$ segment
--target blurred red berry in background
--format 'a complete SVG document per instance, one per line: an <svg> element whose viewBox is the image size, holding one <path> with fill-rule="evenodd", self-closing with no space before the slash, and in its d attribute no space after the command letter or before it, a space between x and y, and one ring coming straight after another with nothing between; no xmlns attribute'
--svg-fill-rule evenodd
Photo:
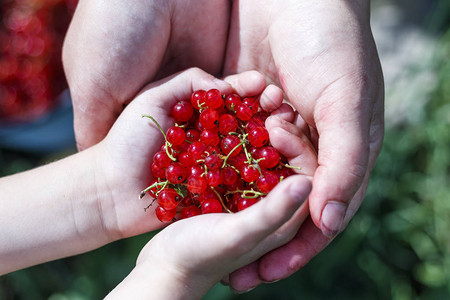
<svg viewBox="0 0 450 300"><path fill-rule="evenodd" d="M63 40L78 0L0 0L0 121L30 121L42 115L54 106L58 96L67 86L62 66L61 55Z"/></svg>

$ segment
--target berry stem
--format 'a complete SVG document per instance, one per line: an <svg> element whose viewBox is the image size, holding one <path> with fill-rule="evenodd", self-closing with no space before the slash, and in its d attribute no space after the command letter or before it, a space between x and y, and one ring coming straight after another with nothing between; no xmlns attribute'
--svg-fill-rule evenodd
<svg viewBox="0 0 450 300"><path fill-rule="evenodd" d="M264 193L253 190L253 188L250 190L236 190L227 192L226 194L231 194L240 193L242 194L242 198L250 199L254 199L260 197L268 195L266 194L268 193Z"/></svg>
<svg viewBox="0 0 450 300"><path fill-rule="evenodd" d="M283 164L285 163L280 162L281 165L288 168L299 170L303 169L302 168L298 166L294 166L287 164Z"/></svg>
<svg viewBox="0 0 450 300"><path fill-rule="evenodd" d="M226 165L227 160L230 156L237 148L245 143L246 142L241 142L232 149L225 158L223 164L222 163L222 167L223 169Z"/></svg>
<svg viewBox="0 0 450 300"><path fill-rule="evenodd" d="M220 194L216 191L214 187L211 187L211 188L216 195L217 195L222 206L228 213L234 213L226 207Z"/></svg>
<svg viewBox="0 0 450 300"><path fill-rule="evenodd" d="M168 149L171 148L172 145L167 141L167 138L165 133L159 123L150 115L142 115L142 117L150 118L155 124L163 135L165 140L165 147L166 153L168 156L172 161L176 161L176 157L175 159L171 153L170 154Z"/></svg>
<svg viewBox="0 0 450 300"><path fill-rule="evenodd" d="M155 124L163 135L165 140L167 141L167 139L165 133L159 123L150 115L142 115L142 117L150 118Z"/></svg>
<svg viewBox="0 0 450 300"><path fill-rule="evenodd" d="M149 190L153 188L158 186L162 186L162 188L160 190L164 188L168 183L168 181L163 181L165 182L156 182L148 187L142 191L140 192L139 199L142 199ZM160 192L158 191L159 192L155 193L156 195Z"/></svg>

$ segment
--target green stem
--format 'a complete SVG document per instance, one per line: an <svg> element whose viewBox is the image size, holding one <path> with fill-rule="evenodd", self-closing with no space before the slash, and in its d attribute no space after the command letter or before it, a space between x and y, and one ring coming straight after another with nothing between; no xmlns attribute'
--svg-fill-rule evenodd
<svg viewBox="0 0 450 300"><path fill-rule="evenodd" d="M165 147L166 153L168 156L172 161L176 161L176 160L170 152L169 154L169 148L171 148L171 144L167 141L166 135L159 123L157 122L155 118L150 115L142 115L142 117L146 117L151 119L158 128L163 135L165 140Z"/></svg>
<svg viewBox="0 0 450 300"><path fill-rule="evenodd" d="M155 187L159 186L163 186L160 190L164 188L168 183L168 181L163 181L165 182L156 182L148 187L142 191L141 192L139 196L139 199L142 199L149 190ZM157 191L156 195L158 193Z"/></svg>
<svg viewBox="0 0 450 300"><path fill-rule="evenodd" d="M285 164L280 162L281 165L288 168L299 170L303 169L302 168L297 166L292 166L288 164Z"/></svg>
<svg viewBox="0 0 450 300"><path fill-rule="evenodd" d="M152 116L148 115L142 115L142 117L146 117L151 119L156 125L163 135L165 140L167 141L167 139L165 133L160 125Z"/></svg>
<svg viewBox="0 0 450 300"><path fill-rule="evenodd" d="M217 195L222 206L228 213L234 213L226 207L223 201L221 195L213 188L215 187L211 187L211 188L216 195Z"/></svg>
<svg viewBox="0 0 450 300"><path fill-rule="evenodd" d="M225 158L223 164L222 163L222 167L223 169L226 165L227 160L230 156L237 148L245 143L246 142L241 142L232 149Z"/></svg>
<svg viewBox="0 0 450 300"><path fill-rule="evenodd" d="M240 190L230 191L225 194L231 194L240 193L242 194L242 198L251 199L257 198L260 197L265 196L268 194L256 191L252 189L250 190Z"/></svg>

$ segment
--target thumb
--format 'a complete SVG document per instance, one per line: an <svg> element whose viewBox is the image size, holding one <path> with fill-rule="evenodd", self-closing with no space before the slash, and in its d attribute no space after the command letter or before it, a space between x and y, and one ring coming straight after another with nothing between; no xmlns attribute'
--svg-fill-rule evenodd
<svg viewBox="0 0 450 300"><path fill-rule="evenodd" d="M318 167L313 178L313 189L310 196L310 210L312 219L325 235L331 237L335 235L341 231L345 225L344 221L349 204L362 184L368 171L369 147L369 136L368 123L362 118L354 118L361 113L355 112L352 118L344 113L328 115L325 121L316 123L319 135Z"/></svg>
<svg viewBox="0 0 450 300"><path fill-rule="evenodd" d="M82 151L100 142L107 134L117 118L121 111L122 106L114 101L92 101L86 100L82 101L73 99L74 129L78 150Z"/></svg>

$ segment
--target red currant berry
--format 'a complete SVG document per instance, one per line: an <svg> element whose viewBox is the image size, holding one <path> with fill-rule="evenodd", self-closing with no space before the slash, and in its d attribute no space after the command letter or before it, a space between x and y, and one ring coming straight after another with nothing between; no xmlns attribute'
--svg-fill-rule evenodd
<svg viewBox="0 0 450 300"><path fill-rule="evenodd" d="M236 115L240 120L245 121L246 121L250 120L254 113L253 112L250 107L242 103L242 104L237 107L236 111Z"/></svg>
<svg viewBox="0 0 450 300"><path fill-rule="evenodd" d="M200 194L198 199L199 201L199 203L201 203L206 200L211 199L217 199L218 201L218 197L216 193L209 187L204 191L204 192Z"/></svg>
<svg viewBox="0 0 450 300"><path fill-rule="evenodd" d="M191 104L189 102L185 101L178 101L172 108L172 115L174 118L176 122L185 122L189 121L193 114L193 108Z"/></svg>
<svg viewBox="0 0 450 300"><path fill-rule="evenodd" d="M205 170L203 166L198 164L193 166L192 166L189 171L189 176L187 177L192 177L192 176L196 177L203 176L201 175L205 173Z"/></svg>
<svg viewBox="0 0 450 300"><path fill-rule="evenodd" d="M196 201L196 200L192 194L190 193L187 194L181 201L180 199L179 206L184 207L188 207L192 205L195 205Z"/></svg>
<svg viewBox="0 0 450 300"><path fill-rule="evenodd" d="M229 157L233 157L237 155L238 155L242 148L241 142L239 138L233 135L229 135L222 139L221 144L221 148L225 155L229 155Z"/></svg>
<svg viewBox="0 0 450 300"><path fill-rule="evenodd" d="M218 126L219 122L219 115L218 111L213 109L208 108L206 109L200 113L199 119L199 123L203 126L203 128L209 129Z"/></svg>
<svg viewBox="0 0 450 300"><path fill-rule="evenodd" d="M257 127L265 127L265 120L267 117L266 115L261 112L260 112L256 114L248 121L247 122L245 129L245 130L248 134L249 132Z"/></svg>
<svg viewBox="0 0 450 300"><path fill-rule="evenodd" d="M159 205L160 206L166 210L171 210L176 208L178 204L178 203L181 199L179 195L174 189L170 188L164 188L159 194L157 198L157 201Z"/></svg>
<svg viewBox="0 0 450 300"><path fill-rule="evenodd" d="M157 165L162 168L167 168L165 167L169 166L172 161L169 157L165 151L159 151L154 155L153 160L153 162Z"/></svg>
<svg viewBox="0 0 450 300"><path fill-rule="evenodd" d="M241 175L243 179L247 182L253 182L258 179L258 178L260 175L258 168L254 165L250 165L246 164L241 170Z"/></svg>
<svg viewBox="0 0 450 300"><path fill-rule="evenodd" d="M172 126L167 130L166 135L167 141L173 145L180 145L184 143L185 141L185 134L184 130L180 127L176 126Z"/></svg>
<svg viewBox="0 0 450 300"><path fill-rule="evenodd" d="M215 187L223 183L223 176L221 170L217 169L215 170L209 170L207 174L206 173L206 178L207 182L210 187Z"/></svg>
<svg viewBox="0 0 450 300"><path fill-rule="evenodd" d="M276 175L279 177L280 181L282 179L284 179L294 174L294 170L291 168L284 167L276 171Z"/></svg>
<svg viewBox="0 0 450 300"><path fill-rule="evenodd" d="M206 150L205 151L208 155L212 155L221 154L221 153L218 147L213 145L208 145Z"/></svg>
<svg viewBox="0 0 450 300"><path fill-rule="evenodd" d="M231 185L238 179L238 175L236 171L231 167L226 167L222 169L223 177L223 183L226 185Z"/></svg>
<svg viewBox="0 0 450 300"><path fill-rule="evenodd" d="M157 178L164 179L165 177L165 168L160 167L160 166L153 162L151 166L152 177Z"/></svg>
<svg viewBox="0 0 450 300"><path fill-rule="evenodd" d="M222 161L219 156L220 155L214 154L212 155L210 155L205 158L205 165L208 169L212 170L216 170L219 169L222 163Z"/></svg>
<svg viewBox="0 0 450 300"><path fill-rule="evenodd" d="M245 198L240 198L237 204L238 208L238 211L241 211L251 206L259 201L259 198L253 198L249 199Z"/></svg>
<svg viewBox="0 0 450 300"><path fill-rule="evenodd" d="M231 196L233 197L228 198L227 204L227 208L231 211L235 213L238 212L238 202L241 197L241 194L239 193L235 193Z"/></svg>
<svg viewBox="0 0 450 300"><path fill-rule="evenodd" d="M223 114L219 119L219 132L224 135L228 135L228 133L232 132L236 132L236 131L238 127L238 121L233 115L227 114Z"/></svg>
<svg viewBox="0 0 450 300"><path fill-rule="evenodd" d="M211 129L204 129L201 134L200 139L201 141L207 145L212 145L217 146L220 141L219 135L218 134L217 129L213 128Z"/></svg>
<svg viewBox="0 0 450 300"><path fill-rule="evenodd" d="M187 183L187 187L188 191L195 194L199 194L205 191L207 187L207 183L206 179L202 176L190 176L188 179Z"/></svg>
<svg viewBox="0 0 450 300"><path fill-rule="evenodd" d="M258 160L261 159L259 162L260 167L266 169L275 167L280 161L280 154L274 147L268 146L258 149L260 150L257 153L256 157Z"/></svg>
<svg viewBox="0 0 450 300"><path fill-rule="evenodd" d="M248 107L249 107L252 112L252 115L256 114L258 112L259 106L259 102L254 98L245 98L242 102L242 104L247 106Z"/></svg>
<svg viewBox="0 0 450 300"><path fill-rule="evenodd" d="M267 130L263 127L257 127L255 128L249 132L248 136L248 140L251 145L255 147L261 147L266 144L269 140L269 134Z"/></svg>
<svg viewBox="0 0 450 300"><path fill-rule="evenodd" d="M226 97L225 102L226 107L231 111L235 111L237 107L241 104L241 99L239 95L235 94L231 94Z"/></svg>
<svg viewBox="0 0 450 300"><path fill-rule="evenodd" d="M238 179L235 182L230 185L228 185L226 186L229 191L240 191L244 190L246 186L246 182L242 180Z"/></svg>
<svg viewBox="0 0 450 300"><path fill-rule="evenodd" d="M190 167L194 165L195 163L195 162L190 155L186 152L182 152L177 158L180 163L184 166L186 167Z"/></svg>
<svg viewBox="0 0 450 300"><path fill-rule="evenodd" d="M167 223L171 221L175 218L176 213L176 209L168 210L165 209L159 206L155 209L155 210L157 218L162 222L165 223Z"/></svg>
<svg viewBox="0 0 450 300"><path fill-rule="evenodd" d="M215 89L210 89L206 94L206 106L213 109L216 109L222 106L223 105L223 101L222 96L219 90Z"/></svg>
<svg viewBox="0 0 450 300"><path fill-rule="evenodd" d="M221 203L216 199L209 199L202 202L201 209L202 214L215 213L221 213L223 210Z"/></svg>
<svg viewBox="0 0 450 300"><path fill-rule="evenodd" d="M247 161L247 159L246 155L242 152L239 153L239 154L235 156L230 158L228 161L230 164L238 170L241 170L245 165Z"/></svg>
<svg viewBox="0 0 450 300"><path fill-rule="evenodd" d="M200 131L196 129L190 129L186 131L185 138L189 143L193 143L199 140L200 138Z"/></svg>
<svg viewBox="0 0 450 300"><path fill-rule="evenodd" d="M279 178L274 172L270 171L262 171L262 175L260 175L256 181L256 185L260 192L267 193L269 193L279 182Z"/></svg>
<svg viewBox="0 0 450 300"><path fill-rule="evenodd" d="M186 207L181 210L180 214L180 218L182 219L186 219L191 217L196 216L201 214L201 210L196 206L195 205L191 205L191 206Z"/></svg>
<svg viewBox="0 0 450 300"><path fill-rule="evenodd" d="M190 102L195 109L198 110L205 105L206 101L206 91L202 90L197 90L199 91L194 92L191 96Z"/></svg>
<svg viewBox="0 0 450 300"><path fill-rule="evenodd" d="M200 141L196 141L198 142L195 142L188 147L188 154L192 157L195 162L201 159L205 156L205 150L207 149L207 145Z"/></svg>
<svg viewBox="0 0 450 300"><path fill-rule="evenodd" d="M199 131L200 132L204 130L205 129L203 125L202 125L199 120L198 118L195 122L195 129Z"/></svg>
<svg viewBox="0 0 450 300"><path fill-rule="evenodd" d="M167 180L171 183L174 184L178 184L183 182L186 178L187 173L186 170L185 166L178 162L173 162L166 168L166 172L165 172Z"/></svg>

